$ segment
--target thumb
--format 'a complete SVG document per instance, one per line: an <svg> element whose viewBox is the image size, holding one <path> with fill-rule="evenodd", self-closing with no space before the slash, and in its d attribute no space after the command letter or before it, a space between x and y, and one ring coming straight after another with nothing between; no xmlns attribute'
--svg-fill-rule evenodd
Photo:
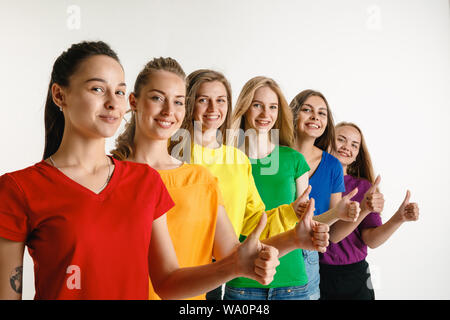
<svg viewBox="0 0 450 320"><path fill-rule="evenodd" d="M308 186L302 194L296 199L295 204L296 206L299 203L308 201L309 197L309 195L312 189L311 185L308 185Z"/></svg>
<svg viewBox="0 0 450 320"><path fill-rule="evenodd" d="M358 188L356 188L354 189L343 198L345 198L350 200L351 199L358 193Z"/></svg>
<svg viewBox="0 0 450 320"><path fill-rule="evenodd" d="M410 197L410 192L408 189L404 200L402 204L403 205L405 205L409 203Z"/></svg>
<svg viewBox="0 0 450 320"><path fill-rule="evenodd" d="M378 175L374 183L370 189L367 191L371 191L369 192L371 193L375 192L381 181L381 179L380 175Z"/></svg>
<svg viewBox="0 0 450 320"><path fill-rule="evenodd" d="M267 222L267 215L264 211L263 213L260 220L258 224L248 237L247 239L254 240L259 240L261 234L264 229Z"/></svg>
<svg viewBox="0 0 450 320"><path fill-rule="evenodd" d="M309 201L307 208L306 208L304 216L302 217L302 221L310 222L309 221L313 219L315 208L315 202L314 198L311 198Z"/></svg>

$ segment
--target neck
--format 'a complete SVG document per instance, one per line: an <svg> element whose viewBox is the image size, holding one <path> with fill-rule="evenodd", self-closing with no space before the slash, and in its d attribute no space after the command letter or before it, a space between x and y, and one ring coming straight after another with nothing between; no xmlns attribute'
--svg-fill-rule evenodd
<svg viewBox="0 0 450 320"><path fill-rule="evenodd" d="M81 166L91 171L95 171L97 167L104 166L106 161L105 144L105 138L95 138L83 136L76 133L68 127L64 132L61 143L58 149L52 157L52 159L57 159L58 167L73 166Z"/></svg>
<svg viewBox="0 0 450 320"><path fill-rule="evenodd" d="M194 135L195 143L196 143L204 147L213 148L219 148L220 146L218 142L216 137L217 133L217 129L211 129L209 130L202 131L198 130L194 131Z"/></svg>
<svg viewBox="0 0 450 320"><path fill-rule="evenodd" d="M307 158L309 158L313 155L317 148L317 147L314 146L315 138L308 136L298 136L295 142L295 149L301 153Z"/></svg>
<svg viewBox="0 0 450 320"><path fill-rule="evenodd" d="M343 174L346 175L348 174L347 170L348 166L347 165L343 165L342 163L343 170Z"/></svg>
<svg viewBox="0 0 450 320"><path fill-rule="evenodd" d="M148 165L157 170L173 169L180 165L180 161L177 160L171 157L168 152L168 140L156 140L147 138L142 136L137 129L134 141L135 148L133 157L130 157L128 160L140 163L144 163Z"/></svg>
<svg viewBox="0 0 450 320"><path fill-rule="evenodd" d="M255 159L259 159L265 157L272 152L275 146L270 140L268 132L261 133L257 131L256 135L251 135L247 138L249 138L249 144L246 148L246 152L248 157Z"/></svg>

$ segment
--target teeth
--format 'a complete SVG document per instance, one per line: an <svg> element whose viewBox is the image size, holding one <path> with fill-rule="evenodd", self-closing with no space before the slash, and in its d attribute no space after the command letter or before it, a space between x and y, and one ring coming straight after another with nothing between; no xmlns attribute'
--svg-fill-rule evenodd
<svg viewBox="0 0 450 320"><path fill-rule="evenodd" d="M270 122L271 121L257 120L258 123L265 124L269 124Z"/></svg>
<svg viewBox="0 0 450 320"><path fill-rule="evenodd" d="M164 126L170 126L171 124L171 122L170 122L159 120L156 121L158 122Z"/></svg>
<svg viewBox="0 0 450 320"><path fill-rule="evenodd" d="M318 129L320 127L317 125L313 124L309 124L306 126Z"/></svg>
<svg viewBox="0 0 450 320"><path fill-rule="evenodd" d="M208 118L206 119L217 119L220 117L217 115L209 115L204 117Z"/></svg>

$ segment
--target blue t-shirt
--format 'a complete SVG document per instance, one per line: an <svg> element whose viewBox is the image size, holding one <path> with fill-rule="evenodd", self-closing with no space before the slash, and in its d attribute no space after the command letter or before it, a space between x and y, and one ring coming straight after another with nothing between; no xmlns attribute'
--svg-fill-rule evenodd
<svg viewBox="0 0 450 320"><path fill-rule="evenodd" d="M322 159L312 177L309 178L309 183L312 187L310 195L310 198L314 198L315 202L315 210L314 215L319 215L329 210L331 194L335 193L344 192L345 188L343 170L342 166L339 160L323 150Z"/></svg>

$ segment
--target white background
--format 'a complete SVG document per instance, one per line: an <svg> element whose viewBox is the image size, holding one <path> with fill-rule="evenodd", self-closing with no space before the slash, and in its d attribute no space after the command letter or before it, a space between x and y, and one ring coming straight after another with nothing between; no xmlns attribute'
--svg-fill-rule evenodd
<svg viewBox="0 0 450 320"><path fill-rule="evenodd" d="M156 56L172 56L181 63L187 74L199 68L211 68L223 72L231 82L234 102L244 83L252 77L262 75L274 78L284 91L288 102L300 91L309 88L321 90L328 99L336 121L354 121L363 129L377 173L383 175L381 188L386 200L383 222L389 219L403 200L407 187L412 193L412 200L419 203L421 214L420 221L403 225L387 243L375 250L369 250L369 260L377 299L450 299L450 247L448 237L450 220L448 198L450 193L449 152L449 131L450 99L449 0L284 0L231 0L91 1L72 0L2 1L0 5L0 88L1 92L0 115L0 174L26 167L41 160L44 144L43 110L52 66L57 56L73 43L83 40L104 40L118 53L126 72L126 82L131 89L137 74L146 62ZM34 295L32 263L27 253L24 268L24 299L32 299ZM112 138L107 144L109 151L113 145Z"/></svg>

